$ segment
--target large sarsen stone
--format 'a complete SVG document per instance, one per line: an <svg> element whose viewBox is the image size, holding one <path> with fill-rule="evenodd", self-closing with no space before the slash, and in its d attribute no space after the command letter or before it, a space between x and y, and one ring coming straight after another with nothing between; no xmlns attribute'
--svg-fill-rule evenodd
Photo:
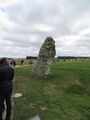
<svg viewBox="0 0 90 120"><path fill-rule="evenodd" d="M44 42L40 49L38 57L36 62L33 66L32 71L32 75L36 77L46 77L50 74L50 70L51 64L52 64L56 53L55 46L55 42L52 37L47 37Z"/></svg>

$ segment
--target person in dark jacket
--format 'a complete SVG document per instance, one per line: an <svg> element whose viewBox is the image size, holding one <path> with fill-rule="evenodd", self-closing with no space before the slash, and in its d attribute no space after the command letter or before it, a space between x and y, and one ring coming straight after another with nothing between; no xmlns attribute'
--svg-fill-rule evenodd
<svg viewBox="0 0 90 120"><path fill-rule="evenodd" d="M4 120L10 120L11 116L11 108L12 110L11 105L11 98L13 86L12 82L14 75L14 69L11 67L10 66L7 61L7 59L3 58L0 60L0 120L3 120L3 116L2 115L4 111L4 101L6 105L6 119Z"/></svg>

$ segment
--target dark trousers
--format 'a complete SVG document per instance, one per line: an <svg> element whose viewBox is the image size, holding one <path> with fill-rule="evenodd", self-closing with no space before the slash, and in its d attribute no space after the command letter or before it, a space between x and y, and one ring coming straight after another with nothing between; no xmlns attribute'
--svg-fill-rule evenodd
<svg viewBox="0 0 90 120"><path fill-rule="evenodd" d="M0 89L0 120L3 120L2 115L5 109L4 102L5 100L6 108L6 119L4 120L10 120L11 116L11 99L12 89L10 88L8 89L2 89L4 90Z"/></svg>

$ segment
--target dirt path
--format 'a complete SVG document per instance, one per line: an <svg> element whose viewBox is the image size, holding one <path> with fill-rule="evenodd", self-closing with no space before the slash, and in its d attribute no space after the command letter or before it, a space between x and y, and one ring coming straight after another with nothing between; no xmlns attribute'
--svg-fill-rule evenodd
<svg viewBox="0 0 90 120"><path fill-rule="evenodd" d="M16 65L15 68L22 67L29 66L31 65Z"/></svg>

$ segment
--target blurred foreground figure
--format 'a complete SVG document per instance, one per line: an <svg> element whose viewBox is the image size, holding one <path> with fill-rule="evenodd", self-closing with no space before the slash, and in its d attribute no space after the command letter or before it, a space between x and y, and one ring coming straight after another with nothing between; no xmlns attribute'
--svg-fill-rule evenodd
<svg viewBox="0 0 90 120"><path fill-rule="evenodd" d="M8 61L4 58L3 57L0 61L0 120L3 120L3 116L2 115L5 109L4 105L4 101L5 101L6 107L6 119L4 120L10 120L11 116L11 98L13 86L12 82L14 75L14 71L13 67L11 67L8 63Z"/></svg>
<svg viewBox="0 0 90 120"><path fill-rule="evenodd" d="M8 65L14 68L15 68L16 64L16 61L12 59L7 59L7 61Z"/></svg>

